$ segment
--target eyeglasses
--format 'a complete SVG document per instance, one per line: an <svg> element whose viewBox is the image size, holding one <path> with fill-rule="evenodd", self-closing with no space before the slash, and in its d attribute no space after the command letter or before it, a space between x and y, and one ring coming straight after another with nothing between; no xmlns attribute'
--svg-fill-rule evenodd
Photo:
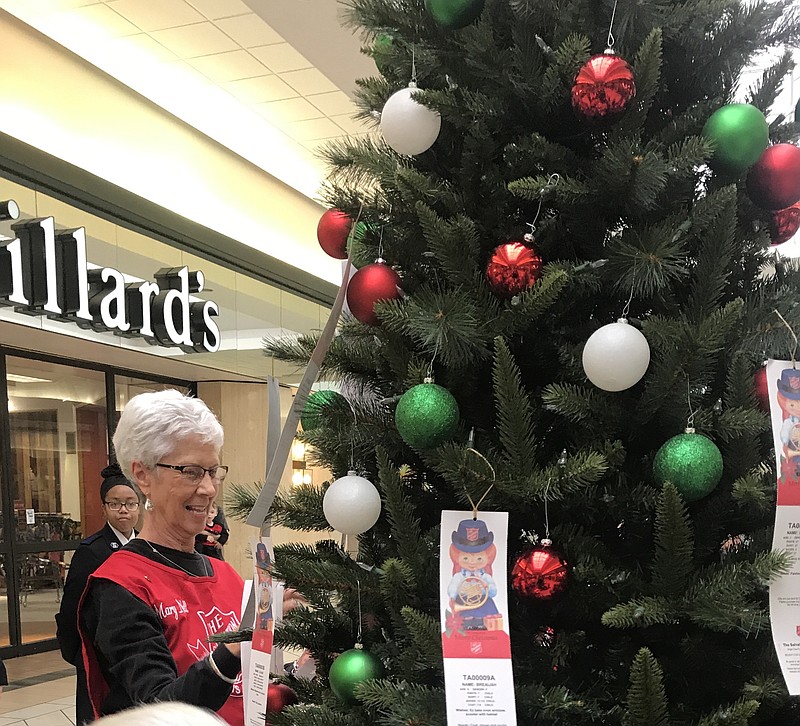
<svg viewBox="0 0 800 726"><path fill-rule="evenodd" d="M228 472L228 467L223 465L206 468L196 465L172 465L161 463L156 463L157 467L169 469L177 471L187 480L195 485L199 485L207 472L214 483L221 483L225 478Z"/></svg>
<svg viewBox="0 0 800 726"><path fill-rule="evenodd" d="M118 511L124 507L128 511L134 511L138 509L141 504L137 501L120 501L112 500L110 501L104 501L104 503L110 510L114 511Z"/></svg>

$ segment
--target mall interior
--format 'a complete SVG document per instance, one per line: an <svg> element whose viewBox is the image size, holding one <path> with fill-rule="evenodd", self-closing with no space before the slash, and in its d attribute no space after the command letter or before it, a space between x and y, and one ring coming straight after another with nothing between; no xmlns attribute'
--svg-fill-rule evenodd
<svg viewBox="0 0 800 726"><path fill-rule="evenodd" d="M0 204L0 234L5 241L50 229L52 244L45 260L23 260L12 242L0 252L0 403L0 655L9 669L11 685L0 702L0 725L71 723L69 666L57 656L54 619L71 556L81 539L102 526L98 474L108 461L114 421L136 393L172 387L199 395L214 409L227 433L222 463L230 465L229 482L250 483L265 479L269 377L279 380L284 417L303 372L263 355L263 338L313 332L324 327L341 280L342 264L321 252L314 232L323 209L318 196L326 171L314 152L332 139L374 132L374 127L354 119L354 80L374 73L373 61L360 52L361 40L338 22L339 3L329 0L0 0ZM65 281L53 271L66 249L78 252L74 270L79 276L109 267L127 283L148 283L169 270L203 274L204 286L185 298L206 312L206 328L188 345L145 335L107 309L62 316L8 295L6 277L31 272L44 299L67 296ZM251 566L247 526L234 522L225 557L245 576ZM281 486L290 487L298 467L307 481L324 481L325 472L306 467L301 451L287 466ZM27 702L13 701L15 682L44 689ZM780 103L791 113L800 84L788 84ZM800 240L782 246L783 254L800 255ZM300 535L273 529L276 543Z"/></svg>
<svg viewBox="0 0 800 726"><path fill-rule="evenodd" d="M139 392L173 387L199 395L212 406L227 431L224 460L231 468L228 482L249 483L265 479L268 377L279 380L284 417L302 372L263 355L263 338L317 331L325 324L342 275L341 263L324 255L317 242L315 229L323 208L316 197L326 171L314 151L329 139L370 131L352 119L354 79L371 73L371 60L360 53L360 40L338 25L336 2L274 2L234 0L13 0L0 2L0 35L8 63L1 64L0 79L0 233L6 241L50 227L56 257L29 271L12 244L4 248L10 274L34 275L47 295L68 285L53 270L71 239L81 258L73 269L79 276L110 267L128 283L153 282L165 269L202 273L205 287L186 300L205 308L213 330L194 347L124 329L127 321L100 320L102 311L60 317L5 296L0 303L0 466L0 655L9 669L11 684L5 695L9 715L15 681L70 668L57 656L54 620L72 553L80 541L102 525L98 474L108 460L114 423L128 400ZM233 522L225 557L244 574L250 566L247 526ZM291 486L292 474L321 481L326 473L306 467L301 454L288 464L282 486ZM44 664L29 671L21 665L32 656ZM22 721L22 717L0 714L0 724ZM275 528L275 542L288 535Z"/></svg>

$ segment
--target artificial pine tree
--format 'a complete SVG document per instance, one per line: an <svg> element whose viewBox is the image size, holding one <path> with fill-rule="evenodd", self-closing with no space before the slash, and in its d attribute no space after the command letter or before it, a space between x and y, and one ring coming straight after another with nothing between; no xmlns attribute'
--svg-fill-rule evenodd
<svg viewBox="0 0 800 726"><path fill-rule="evenodd" d="M715 141L701 134L711 114L733 99L740 73L760 51L784 50L800 40L800 20L790 0L619 0L612 29L619 58L629 60L637 92L619 114L590 118L574 110L571 95L578 69L606 47L614 0L488 0L475 21L441 22L443 0L344 0L348 20L361 29L382 74L359 82L358 100L364 119L375 117L389 97L416 76L418 102L441 115L441 131L430 149L413 157L398 155L377 136L330 145L326 202L365 223L349 242L350 257L359 267L381 257L400 275L404 298L376 304L378 326L343 319L320 376L337 383L347 399L331 399L314 429L300 434L336 479L354 468L378 486L384 513L349 553L333 538L315 546L285 545L276 550L276 573L308 598L314 608L292 612L277 633L277 643L313 652L320 677L310 683L287 679L302 701L269 718L274 726L405 724L441 726L445 723L438 597L438 525L442 509L466 509L495 481L482 509L510 512L509 571L527 530L544 534L543 508L546 491L552 538L571 566L569 587L560 598L538 603L510 595L510 626L519 724L623 724L634 726L800 723L800 710L786 694L769 633L767 583L788 565L787 555L770 552L776 486L768 419L753 397L753 374L765 357L787 357L789 335L774 311L800 326L798 266L769 251L771 213L755 206L746 193L745 173L714 166ZM595 331L619 318L626 304L630 323L642 330L652 358L640 382L613 393L590 384L581 362L584 344ZM430 375L456 399L460 420L455 434L437 446L414 450L401 438L394 421L399 397ZM691 415L695 429L718 447L724 463L720 482L703 496L686 496L652 469L663 443L683 432ZM365 648L383 661L385 674L356 688L356 703L345 703L331 692L326 677L335 655L352 648L358 627L357 588L361 590ZM489 258L498 246L515 241L534 250L541 269L509 300L485 279ZM271 521L300 530L326 529L322 489L302 485L274 502ZM748 92L746 101L767 114L793 63L787 50ZM316 341L313 336L268 342L269 354L304 365ZM793 142L800 126L779 117L768 127L771 142ZM241 490L237 507L246 512L249 498ZM467 16L484 3L462 2ZM534 235L522 238L535 218Z"/></svg>

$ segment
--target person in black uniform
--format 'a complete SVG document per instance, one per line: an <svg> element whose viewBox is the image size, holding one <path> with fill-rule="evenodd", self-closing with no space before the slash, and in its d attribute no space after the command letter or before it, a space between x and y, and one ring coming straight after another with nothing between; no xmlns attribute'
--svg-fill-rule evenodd
<svg viewBox="0 0 800 726"><path fill-rule="evenodd" d="M106 523L104 527L81 542L72 559L64 588L60 611L56 616L57 636L63 658L76 667L77 678L76 695L76 720L79 725L95 720L89 698L77 620L78 607L89 577L108 557L135 537L134 527L139 513L139 499L133 486L122 473L119 465L115 463L105 468L101 473L103 477L100 492Z"/></svg>

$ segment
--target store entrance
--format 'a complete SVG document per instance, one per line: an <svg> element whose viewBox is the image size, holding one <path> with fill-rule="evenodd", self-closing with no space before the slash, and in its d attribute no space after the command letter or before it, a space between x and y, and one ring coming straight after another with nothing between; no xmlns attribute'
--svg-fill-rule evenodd
<svg viewBox="0 0 800 726"><path fill-rule="evenodd" d="M187 383L150 380L105 369L83 367L64 362L17 355L0 355L0 400L7 399L6 411L0 407L0 449L2 456L0 495L0 655L24 654L55 647L55 619L72 556L82 539L103 527L104 519L99 495L100 473L109 461L109 439L118 413L130 397L142 391L173 387L188 391Z"/></svg>

